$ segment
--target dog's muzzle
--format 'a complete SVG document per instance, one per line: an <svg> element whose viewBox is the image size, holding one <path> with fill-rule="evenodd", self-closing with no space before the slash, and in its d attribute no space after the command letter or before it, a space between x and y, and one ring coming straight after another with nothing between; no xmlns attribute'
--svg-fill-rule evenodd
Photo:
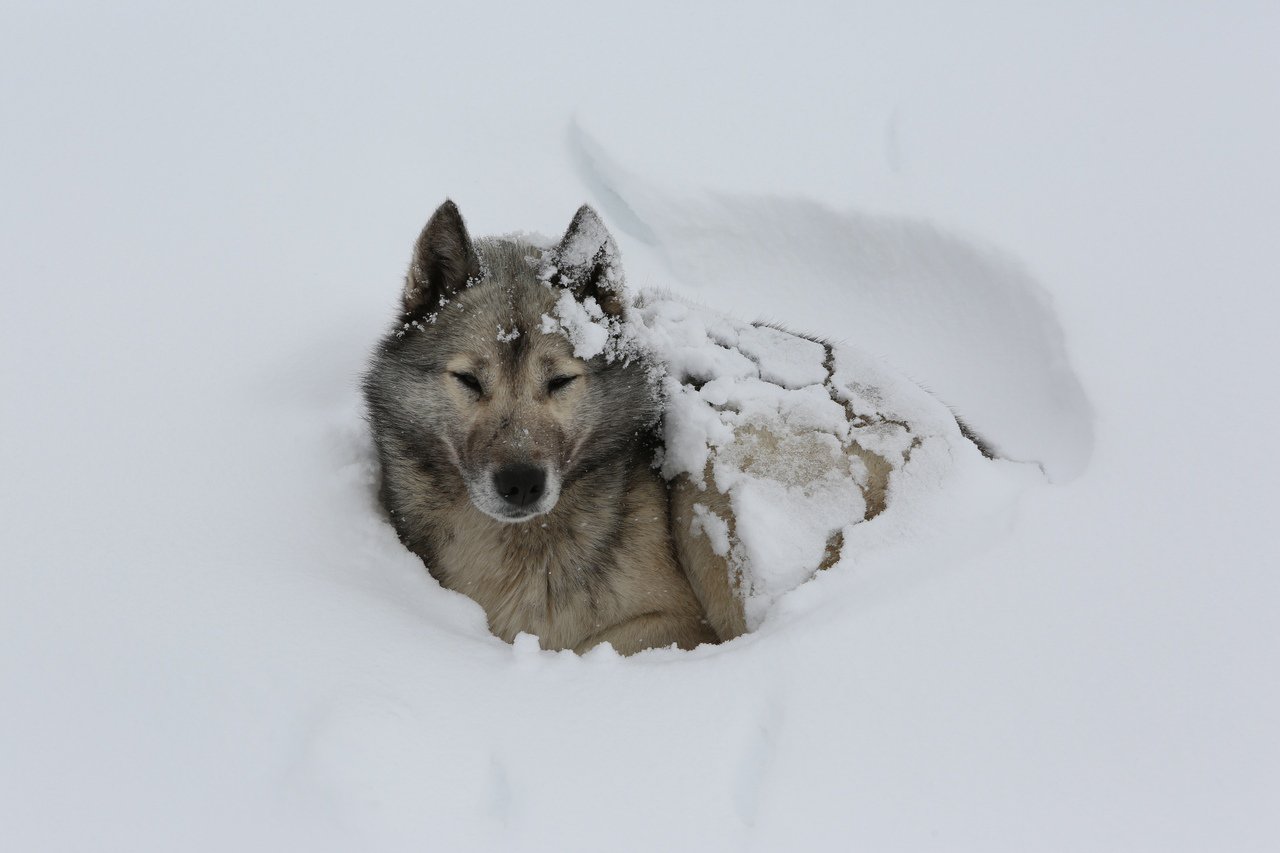
<svg viewBox="0 0 1280 853"><path fill-rule="evenodd" d="M514 464L502 467L493 474L493 482L496 492L511 508L522 511L536 506L546 491L547 472L541 467L525 464Z"/></svg>
<svg viewBox="0 0 1280 853"><path fill-rule="evenodd" d="M474 505L491 518L508 523L519 523L551 511L557 503L560 495L560 478L555 471L543 466L526 462L510 464L482 473L474 479L467 479L468 492Z"/></svg>

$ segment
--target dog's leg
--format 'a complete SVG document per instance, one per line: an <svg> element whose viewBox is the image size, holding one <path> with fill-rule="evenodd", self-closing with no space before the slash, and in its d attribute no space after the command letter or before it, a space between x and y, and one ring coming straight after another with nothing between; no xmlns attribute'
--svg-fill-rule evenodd
<svg viewBox="0 0 1280 853"><path fill-rule="evenodd" d="M709 626L684 614L676 614L661 612L651 612L634 617L593 634L575 647L574 651L581 654L592 648L608 641L619 654L628 655L650 648L663 648L673 645L686 650L692 649L703 643L714 644L719 641Z"/></svg>
<svg viewBox="0 0 1280 853"><path fill-rule="evenodd" d="M708 511L727 522L731 540L733 536L733 514L728 499L711 485L703 492L686 475L681 475L671 485L671 530L678 560L707 616L709 622L721 641L727 641L746 632L746 624L742 601L735 590L730 566L726 556L716 553L708 535L702 531L694 532L694 504L701 504Z"/></svg>

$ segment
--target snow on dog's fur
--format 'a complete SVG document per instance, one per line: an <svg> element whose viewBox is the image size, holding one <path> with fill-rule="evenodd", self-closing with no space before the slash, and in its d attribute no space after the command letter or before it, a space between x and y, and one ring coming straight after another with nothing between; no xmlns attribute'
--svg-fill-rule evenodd
<svg viewBox="0 0 1280 853"><path fill-rule="evenodd" d="M382 498L400 535L443 585L469 595L484 607L492 632L509 641L522 631L536 635L544 648L584 650L606 641L623 653L675 644L685 649L717 639L676 559L669 529L667 488L652 463L661 406L644 358L581 357L551 318L561 297L616 319L623 308L611 239L591 209L580 209L561 244L544 257L542 249L514 239L472 241L455 206L448 201L434 214L418 241L403 297L403 318L380 344L364 386L382 469Z"/></svg>
<svg viewBox="0 0 1280 853"><path fill-rule="evenodd" d="M624 653L674 644L684 648L737 636L756 625L779 595L840 560L853 526L880 515L898 492L943 475L957 454L978 455L945 405L856 351L761 324L746 324L661 293L634 300L625 291L617 248L597 214L584 205L557 246L546 248L516 238L472 241L455 206L448 201L437 210L418 240L403 294L403 316L379 345L364 388L382 468L382 499L402 539L443 585L469 595L484 607L492 631L510 642L520 631L536 635L544 648L585 650L605 641Z"/></svg>

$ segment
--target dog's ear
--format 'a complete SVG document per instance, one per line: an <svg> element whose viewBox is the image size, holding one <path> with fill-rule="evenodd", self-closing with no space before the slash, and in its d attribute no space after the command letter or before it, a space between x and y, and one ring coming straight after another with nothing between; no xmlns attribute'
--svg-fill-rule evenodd
<svg viewBox="0 0 1280 853"><path fill-rule="evenodd" d="M480 275L480 264L460 213L452 200L446 200L434 213L419 236L407 276L403 296L404 308L406 316L419 316L437 309L443 301L450 298L467 285L468 281Z"/></svg>
<svg viewBox="0 0 1280 853"><path fill-rule="evenodd" d="M553 253L554 272L551 283L571 289L578 299L594 298L607 316L620 317L623 312L624 283L617 247L603 222L588 204L579 208L562 240Z"/></svg>

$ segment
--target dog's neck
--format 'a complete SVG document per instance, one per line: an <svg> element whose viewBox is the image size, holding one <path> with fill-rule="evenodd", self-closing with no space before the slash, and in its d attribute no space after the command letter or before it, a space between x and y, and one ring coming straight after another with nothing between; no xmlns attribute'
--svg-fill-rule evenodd
<svg viewBox="0 0 1280 853"><path fill-rule="evenodd" d="M555 631L585 631L584 626L563 624L565 612L591 613L597 602L607 597L623 544L650 527L658 540L667 541L667 510L664 486L661 500L639 505L629 498L632 478L654 476L639 460L620 459L565 483L554 510L521 523L503 523L483 514L464 494L429 516L437 519L428 530L406 537L407 544L422 556L432 573L444 586L466 593L485 608L493 632L510 641L519 630L534 633L556 646ZM440 493L460 494L456 489L442 489Z"/></svg>

